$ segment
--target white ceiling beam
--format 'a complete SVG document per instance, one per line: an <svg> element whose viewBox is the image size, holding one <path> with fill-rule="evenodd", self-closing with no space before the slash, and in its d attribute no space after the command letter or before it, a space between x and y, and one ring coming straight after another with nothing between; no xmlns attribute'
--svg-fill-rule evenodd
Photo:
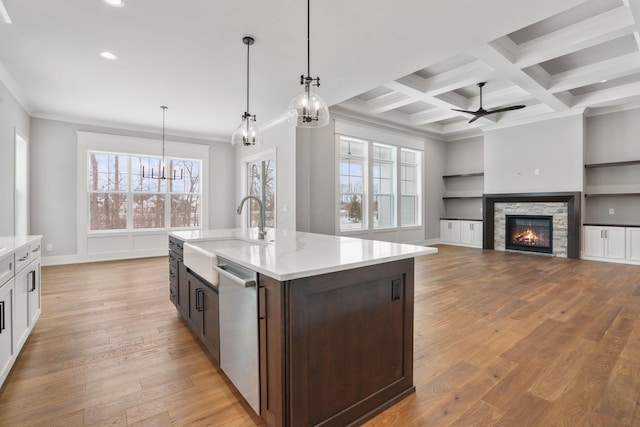
<svg viewBox="0 0 640 427"><path fill-rule="evenodd" d="M544 82L540 82L533 77L516 66L497 49L493 43L490 43L479 47L473 50L472 54L476 57L486 62L502 76L517 85L537 99L548 106L555 111L560 111L567 110L571 104L570 94L563 94L555 95L550 93L544 86Z"/></svg>
<svg viewBox="0 0 640 427"><path fill-rule="evenodd" d="M636 28L634 32L634 37L637 45L640 50L640 5L637 1L633 0L623 0L623 4L630 9L630 11L636 23Z"/></svg>
<svg viewBox="0 0 640 427"><path fill-rule="evenodd" d="M552 75L549 87L550 92L559 92L597 83L603 80L608 80L625 76L640 72L640 52L634 52L629 54L581 67Z"/></svg>
<svg viewBox="0 0 640 427"><path fill-rule="evenodd" d="M484 107L496 108L519 102L522 102L531 98L531 95L517 86L511 86L499 90L488 92L483 92L483 101ZM472 98L472 104L479 107L479 95Z"/></svg>
<svg viewBox="0 0 640 427"><path fill-rule="evenodd" d="M634 98L640 95L640 82L635 82L624 85L609 88L577 96L574 97L574 107L580 107L584 108L589 107L605 106L610 105L613 103L622 103L621 101L628 98Z"/></svg>
<svg viewBox="0 0 640 427"><path fill-rule="evenodd" d="M444 120L449 119L455 117L459 117L459 113L449 110L435 108L429 110L423 111L416 113L410 115L409 120L412 125L419 126Z"/></svg>
<svg viewBox="0 0 640 427"><path fill-rule="evenodd" d="M428 95L435 96L444 93L456 90L469 85L488 80L489 76L493 74L493 69L484 62L476 60L466 64L423 80L420 89Z"/></svg>
<svg viewBox="0 0 640 427"><path fill-rule="evenodd" d="M366 101L366 108L369 113L374 114L378 114L398 108L415 102L415 100L399 92L393 92L379 96L370 100Z"/></svg>
<svg viewBox="0 0 640 427"><path fill-rule="evenodd" d="M629 7L621 6L604 13L521 44L518 46L517 59L514 64L519 68L523 68L565 55L612 40L631 33L637 29Z"/></svg>
<svg viewBox="0 0 640 427"><path fill-rule="evenodd" d="M402 81L393 81L386 84L384 86L390 89L400 92L417 100L422 101L434 106L450 110L454 108L457 109L468 109L468 99L454 93L450 93L444 94L439 97L435 97L427 95L421 91L410 86L406 83L411 80L410 76L400 79ZM488 123L493 122L487 118L482 118L477 121ZM452 112L458 114L459 116L468 117L468 114L457 112Z"/></svg>

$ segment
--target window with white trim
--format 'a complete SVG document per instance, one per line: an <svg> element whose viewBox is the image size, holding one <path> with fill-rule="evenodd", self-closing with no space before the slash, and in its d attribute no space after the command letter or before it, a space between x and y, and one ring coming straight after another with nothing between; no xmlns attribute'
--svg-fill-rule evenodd
<svg viewBox="0 0 640 427"><path fill-rule="evenodd" d="M248 227L250 228L259 226L260 215L264 213L263 222L265 228L276 228L276 160L274 156L270 158L251 161L247 162L247 189L248 195L254 196L261 200L263 207L263 211L261 214L258 204L249 201L250 215L248 215Z"/></svg>
<svg viewBox="0 0 640 427"><path fill-rule="evenodd" d="M421 226L421 202L422 152L392 145L366 141L344 136L339 136L339 231L349 231Z"/></svg>
<svg viewBox="0 0 640 427"><path fill-rule="evenodd" d="M199 228L201 215L200 160L165 158L166 165L161 164L163 158L130 154L88 151L88 179L89 231ZM142 176L143 166L149 175L154 168L157 176L162 166L175 173L167 173L176 179L156 179Z"/></svg>
<svg viewBox="0 0 640 427"><path fill-rule="evenodd" d="M366 179L365 174L367 159L367 143L363 141L342 137L340 147L340 230L354 230L366 228L366 219L364 207L366 202L365 195L365 183Z"/></svg>

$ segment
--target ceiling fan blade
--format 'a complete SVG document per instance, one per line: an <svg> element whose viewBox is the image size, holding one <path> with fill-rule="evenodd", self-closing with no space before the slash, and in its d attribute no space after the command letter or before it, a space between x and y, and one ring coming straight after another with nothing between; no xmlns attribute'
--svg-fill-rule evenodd
<svg viewBox="0 0 640 427"><path fill-rule="evenodd" d="M461 112L469 114L475 114L475 111L464 110L458 109L450 109L453 111Z"/></svg>
<svg viewBox="0 0 640 427"><path fill-rule="evenodd" d="M470 120L469 119L469 124L474 122L485 115L485 114L481 115L477 115Z"/></svg>
<svg viewBox="0 0 640 427"><path fill-rule="evenodd" d="M488 114L492 114L501 112L510 111L521 109L526 107L526 105L514 105L516 106L512 106L500 108L493 110L488 111Z"/></svg>

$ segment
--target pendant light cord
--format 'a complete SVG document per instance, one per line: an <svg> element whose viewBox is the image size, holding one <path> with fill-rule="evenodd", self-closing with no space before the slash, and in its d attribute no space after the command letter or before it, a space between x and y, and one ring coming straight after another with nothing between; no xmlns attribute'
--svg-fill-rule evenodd
<svg viewBox="0 0 640 427"><path fill-rule="evenodd" d="M308 72L307 76L311 77L310 68L310 0L307 0L307 49L308 53L307 60Z"/></svg>
<svg viewBox="0 0 640 427"><path fill-rule="evenodd" d="M250 66L250 62L249 64L250 58L249 50L250 48L250 43L247 43L247 107L246 114L249 114L249 78L250 72L249 73Z"/></svg>
<svg viewBox="0 0 640 427"><path fill-rule="evenodd" d="M169 107L164 106L160 106L163 111L163 115L162 134L162 161L164 164L165 154L165 115L166 109Z"/></svg>

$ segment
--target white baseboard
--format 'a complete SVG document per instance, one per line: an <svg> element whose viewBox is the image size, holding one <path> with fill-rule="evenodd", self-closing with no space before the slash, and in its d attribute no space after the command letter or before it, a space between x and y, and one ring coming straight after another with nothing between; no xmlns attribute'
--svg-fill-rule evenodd
<svg viewBox="0 0 640 427"><path fill-rule="evenodd" d="M123 252L112 253L96 254L81 256L77 254L72 255L52 256L42 256L42 266L49 266L75 264L84 263L110 261L141 258L156 257L168 255L168 247L163 249L142 251L131 253L121 253Z"/></svg>
<svg viewBox="0 0 640 427"><path fill-rule="evenodd" d="M633 265L640 265L640 261L635 261L616 259L601 258L595 257L581 256L581 259L584 260L596 261L612 263L626 264Z"/></svg>
<svg viewBox="0 0 640 427"><path fill-rule="evenodd" d="M442 241L438 240L439 245L440 244L456 246L466 247L478 249L482 249L482 248L481 244L480 246L476 245L459 243L449 242Z"/></svg>

